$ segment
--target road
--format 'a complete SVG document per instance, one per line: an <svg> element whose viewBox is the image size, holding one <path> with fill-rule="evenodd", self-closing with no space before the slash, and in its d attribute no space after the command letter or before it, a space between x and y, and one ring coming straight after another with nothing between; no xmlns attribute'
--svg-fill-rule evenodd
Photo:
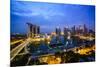
<svg viewBox="0 0 100 67"><path fill-rule="evenodd" d="M38 39L34 38L36 39L30 38L28 38L20 44L18 46L11 50L11 55L10 53L11 57L11 60L13 60L18 53L26 46L32 41L37 41L44 40L44 38L36 38ZM22 41L23 40L19 40L17 41L16 41L10 44L14 44Z"/></svg>
<svg viewBox="0 0 100 67"><path fill-rule="evenodd" d="M18 46L13 49L12 50L10 56L11 54L11 59L12 61L14 57L26 46L31 42L31 39L29 37L28 39Z"/></svg>
<svg viewBox="0 0 100 67"><path fill-rule="evenodd" d="M19 42L23 42L22 38L21 40L16 40L18 41L11 42L11 46Z"/></svg>
<svg viewBox="0 0 100 67"><path fill-rule="evenodd" d="M34 39L29 38L27 39L20 44L16 47L13 49L12 48L11 55L11 60L13 60L18 53L26 46L32 41L36 41L45 40L43 38L41 39L42 38ZM82 46L84 45L73 48L67 49L67 51L71 51L70 50L76 51L74 50L80 47L84 47ZM83 39L88 39L86 37L78 36ZM17 42L22 41L20 40L13 43L13 44ZM56 51L58 50L54 51L54 52L58 52ZM94 39L93 37L92 39Z"/></svg>
<svg viewBox="0 0 100 67"><path fill-rule="evenodd" d="M74 35L77 36L81 39L90 40L94 40L96 38L91 36L86 36L78 35Z"/></svg>

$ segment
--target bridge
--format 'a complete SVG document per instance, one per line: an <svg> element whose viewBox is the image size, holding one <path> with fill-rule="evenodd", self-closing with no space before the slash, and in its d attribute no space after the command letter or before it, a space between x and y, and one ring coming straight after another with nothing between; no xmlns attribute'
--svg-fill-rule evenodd
<svg viewBox="0 0 100 67"><path fill-rule="evenodd" d="M88 36L78 35L74 35L77 36L81 39L88 40L94 40L95 38L96 37Z"/></svg>
<svg viewBox="0 0 100 67"><path fill-rule="evenodd" d="M28 45L31 45L28 43L35 42L40 42L41 40L45 40L45 38L28 38L16 47L11 50L11 60L13 60L16 56L17 55L22 55L27 53L25 53L18 54L20 51ZM19 40L12 43L15 44L23 40ZM11 44L11 46L12 46L12 45Z"/></svg>
<svg viewBox="0 0 100 67"><path fill-rule="evenodd" d="M23 42L16 47L11 50L11 55L10 53L11 57L11 61L18 55L22 55L27 53L25 53L19 54L20 51L28 45L29 45L30 42L38 41L45 40L45 38L27 38L25 41L21 40L16 41L12 43L11 42L11 46L13 44L15 44L19 42ZM80 47L84 47L86 45L83 45L73 48L68 49L67 51L72 51L70 50L75 51L77 50L75 49L78 49ZM81 36L83 40L84 39L88 39L86 38ZM92 39L94 39L93 37Z"/></svg>
<svg viewBox="0 0 100 67"><path fill-rule="evenodd" d="M10 43L12 44L10 45L13 45L20 42L23 42L23 39L18 40Z"/></svg>

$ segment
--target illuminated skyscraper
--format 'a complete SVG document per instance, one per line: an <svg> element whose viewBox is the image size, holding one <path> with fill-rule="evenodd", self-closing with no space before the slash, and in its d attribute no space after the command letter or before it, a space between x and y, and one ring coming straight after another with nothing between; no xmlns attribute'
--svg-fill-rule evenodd
<svg viewBox="0 0 100 67"><path fill-rule="evenodd" d="M84 29L82 25L79 25L79 34L83 34Z"/></svg>
<svg viewBox="0 0 100 67"><path fill-rule="evenodd" d="M71 30L69 28L65 27L64 30L64 39L65 41L71 38Z"/></svg>
<svg viewBox="0 0 100 67"><path fill-rule="evenodd" d="M57 36L61 35L61 30L58 26L56 29L56 35L59 35Z"/></svg>
<svg viewBox="0 0 100 67"><path fill-rule="evenodd" d="M88 32L88 30L85 24L84 25L84 32L83 32L85 36Z"/></svg>
<svg viewBox="0 0 100 67"><path fill-rule="evenodd" d="M72 28L71 33L72 31L72 35L75 35L76 33L76 29L75 24Z"/></svg>
<svg viewBox="0 0 100 67"><path fill-rule="evenodd" d="M68 27L64 27L64 34L67 38L68 34L69 31L70 33L70 29Z"/></svg>
<svg viewBox="0 0 100 67"><path fill-rule="evenodd" d="M58 26L56 29L56 42L59 43L60 41L61 30Z"/></svg>
<svg viewBox="0 0 100 67"><path fill-rule="evenodd" d="M68 34L67 35L68 31L68 28L65 27L64 30L64 35L67 36Z"/></svg>
<svg viewBox="0 0 100 67"><path fill-rule="evenodd" d="M34 37L38 35L39 33L40 35L40 27L36 25L30 24L32 23L27 23L28 25L28 35L27 33L28 37Z"/></svg>
<svg viewBox="0 0 100 67"><path fill-rule="evenodd" d="M37 26L37 34L40 34L40 26Z"/></svg>
<svg viewBox="0 0 100 67"><path fill-rule="evenodd" d="M32 31L33 31L32 27L33 25L29 23L27 23L28 27L28 30L27 37L32 37Z"/></svg>

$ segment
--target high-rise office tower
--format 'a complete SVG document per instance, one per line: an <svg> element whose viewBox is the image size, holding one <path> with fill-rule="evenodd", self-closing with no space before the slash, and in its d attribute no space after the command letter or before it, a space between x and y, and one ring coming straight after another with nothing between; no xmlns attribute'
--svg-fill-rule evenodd
<svg viewBox="0 0 100 67"><path fill-rule="evenodd" d="M88 30L85 24L84 24L83 28L84 26L84 32L83 32L85 36L88 32Z"/></svg>
<svg viewBox="0 0 100 67"><path fill-rule="evenodd" d="M56 29L56 35L59 35L57 36L61 35L61 30L58 26Z"/></svg>
<svg viewBox="0 0 100 67"><path fill-rule="evenodd" d="M56 42L59 43L60 41L61 30L58 26L56 29Z"/></svg>
<svg viewBox="0 0 100 67"><path fill-rule="evenodd" d="M71 31L72 35L75 35L76 33L76 29L75 25L73 26Z"/></svg>
<svg viewBox="0 0 100 67"><path fill-rule="evenodd" d="M37 26L37 34L40 34L40 26Z"/></svg>
<svg viewBox="0 0 100 67"><path fill-rule="evenodd" d="M64 30L64 35L67 35L68 30L69 29L65 27Z"/></svg>

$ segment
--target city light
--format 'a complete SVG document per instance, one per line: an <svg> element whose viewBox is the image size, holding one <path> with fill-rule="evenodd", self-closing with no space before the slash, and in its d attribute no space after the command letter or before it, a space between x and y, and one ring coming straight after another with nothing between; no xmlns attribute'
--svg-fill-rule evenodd
<svg viewBox="0 0 100 67"><path fill-rule="evenodd" d="M25 54L27 55L28 53L31 54L34 57L35 54L34 54L34 51L35 51L35 53L37 54L37 56L39 56L39 58L37 58L39 60L40 63L47 63L47 64L58 64L61 63L62 61L65 62L65 61L68 62L68 59L70 59L70 58L72 55L70 56L70 54L68 54L68 52L72 51L74 55L73 56L77 54L79 54L80 56L83 56L84 55L87 56L93 54L93 51L95 51L95 45L91 45L91 44L94 44L95 37L92 36L90 36L94 34L92 32L91 35L90 35L90 33L87 33L88 34L88 36L85 35L84 32L80 32L80 31L75 30L75 25L71 31L69 28L64 28L64 30L62 32L61 30L60 27L55 29L55 32L52 32L51 34L45 33L45 34L41 34L39 31L40 31L36 26L38 25L34 25L29 23L29 27L28 27L29 29L28 29L28 33L27 33L28 34L26 39L20 39L20 40L15 39L15 41L11 42L11 46L13 46L14 45L15 46L15 44L19 44L18 46L16 45L16 47L15 48L13 47L12 48L14 48L14 49L11 50L11 61L14 60L15 57L17 56L25 55ZM58 56L56 57L56 54L57 52L61 52L64 53L64 55L61 54L59 53L58 53ZM31 57L27 62L28 65L32 59ZM84 44L85 43L85 45L78 45L79 43L78 43L80 40L81 44ZM91 45L91 47L86 46L86 44ZM69 48L71 46L74 45L74 47L71 48ZM66 57L70 57L65 60L62 60L65 59ZM81 30L84 30L83 26ZM89 42L89 43L85 43L85 41ZM24 53L20 53L23 50ZM41 54L41 55L38 55L38 54ZM69 55L69 56L67 56L67 54ZM64 58L61 58L61 56ZM18 34L19 36L20 34ZM15 38L13 37L13 39ZM55 39L54 41L53 39ZM83 41L81 41L82 39ZM48 54L50 54L49 56ZM45 45L48 44L48 45ZM77 57L80 58L80 57ZM69 61L70 62L71 60ZM21 37L21 38L23 38ZM32 44L34 44L32 45ZM35 27L36 27L36 28ZM40 27L39 28L40 28ZM38 31L38 32L37 31ZM92 43L93 42L93 43ZM19 43L20 43L20 44ZM13 44L13 45L12 45ZM30 44L31 44L31 45ZM75 45L74 44L75 44ZM41 46L41 47L40 47ZM24 50L23 50L24 49ZM66 52L67 52L67 53ZM20 53L20 54L19 53ZM31 53L32 53L32 54ZM59 54L60 54L60 55ZM63 56L64 56L64 57ZM77 61L78 61L78 60Z"/></svg>
<svg viewBox="0 0 100 67"><path fill-rule="evenodd" d="M69 63L84 62L90 62L95 61L95 6L83 5L65 4L50 3L34 2L24 2L24 1L20 3L20 1L13 1L15 2L11 2L11 29L10 42L11 40L10 47L10 59L11 67L20 66L36 65L55 64Z"/></svg>

